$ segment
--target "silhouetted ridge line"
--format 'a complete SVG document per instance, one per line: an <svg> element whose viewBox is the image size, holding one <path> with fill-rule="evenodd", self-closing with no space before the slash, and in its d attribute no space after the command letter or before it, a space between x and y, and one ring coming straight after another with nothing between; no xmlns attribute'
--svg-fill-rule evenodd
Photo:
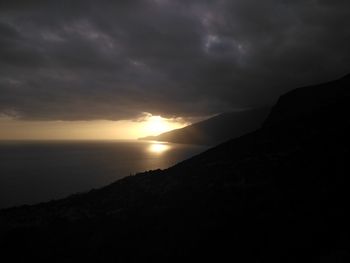
<svg viewBox="0 0 350 263"><path fill-rule="evenodd" d="M350 233L349 200L350 149L349 145L350 121L348 114L350 109L348 80L341 79L333 82L294 90L282 96L274 107L263 127L258 130L219 145L205 152L165 170L150 171L127 177L101 189L44 204L9 209L0 211L0 246L3 250L3 257L11 256L11 262L33 260L47 262L141 262L178 262L182 260L202 261L269 262L349 262Z"/></svg>
<svg viewBox="0 0 350 263"><path fill-rule="evenodd" d="M268 117L264 123L265 126L283 120L288 120L292 118L305 117L306 115L310 115L336 102L344 102L349 100L350 92L350 75L347 75L339 79L322 84L300 88L291 91L281 96Z"/></svg>
<svg viewBox="0 0 350 263"><path fill-rule="evenodd" d="M221 143L230 139L238 137L255 130L259 128L267 116L270 110L269 106L261 108L223 113L203 121L190 125L189 126L164 133L157 136L150 136L139 139L143 140L149 140L164 141L178 143L213 145Z"/></svg>

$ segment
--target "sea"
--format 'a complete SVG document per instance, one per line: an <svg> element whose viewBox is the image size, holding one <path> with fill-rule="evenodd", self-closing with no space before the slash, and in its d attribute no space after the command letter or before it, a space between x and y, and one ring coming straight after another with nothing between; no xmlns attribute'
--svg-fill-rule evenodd
<svg viewBox="0 0 350 263"><path fill-rule="evenodd" d="M205 146L192 145L147 141L0 141L0 208L5 208L27 204L32 204L49 201L65 197L76 193L80 193L105 186L122 178L140 172L157 169L164 169L206 150Z"/></svg>

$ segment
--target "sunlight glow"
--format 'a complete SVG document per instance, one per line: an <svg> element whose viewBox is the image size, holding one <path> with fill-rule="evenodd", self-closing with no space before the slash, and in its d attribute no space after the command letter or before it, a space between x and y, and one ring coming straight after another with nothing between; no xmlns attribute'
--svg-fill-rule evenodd
<svg viewBox="0 0 350 263"><path fill-rule="evenodd" d="M160 154L161 154L166 151L170 149L170 146L166 144L157 142L153 143L149 146L149 151L153 153Z"/></svg>
<svg viewBox="0 0 350 263"><path fill-rule="evenodd" d="M17 119L11 115L5 115L0 113L0 140L60 140L114 140L125 139L129 140L140 138L138 137L152 136L175 129L181 128L190 124L181 117L173 118L166 118L159 116L155 116L149 113L144 113L139 119L114 121L106 120L76 121L22 121Z"/></svg>
<svg viewBox="0 0 350 263"><path fill-rule="evenodd" d="M147 134L147 136L152 135L158 135L165 132L175 129L184 127L188 123L180 122L179 120L175 119L169 119L158 116L148 115L143 122L144 126L141 132L142 133Z"/></svg>
<svg viewBox="0 0 350 263"><path fill-rule="evenodd" d="M168 130L169 129L168 124L162 117L158 116L151 116L146 123L146 130L150 130L148 131L153 134L156 133L162 133Z"/></svg>

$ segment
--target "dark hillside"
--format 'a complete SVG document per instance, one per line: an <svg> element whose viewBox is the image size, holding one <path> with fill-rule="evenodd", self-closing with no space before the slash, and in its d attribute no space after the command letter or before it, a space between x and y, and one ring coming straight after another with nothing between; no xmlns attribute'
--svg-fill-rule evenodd
<svg viewBox="0 0 350 263"><path fill-rule="evenodd" d="M187 126L183 128L174 130L155 136L150 136L139 139L141 140L149 140L164 141L178 143L210 145L213 146L233 138L236 138L259 128L270 112L270 108L265 107L263 108L252 109L236 112L229 112L221 114L200 122Z"/></svg>
<svg viewBox="0 0 350 263"><path fill-rule="evenodd" d="M235 262L349 262L350 229L349 206L349 133L350 121L348 114L350 108L349 77L325 84L295 90L281 97L261 129L218 146L168 169L146 172L125 178L101 189L44 204L7 209L0 212L0 245L3 257L10 256L12 262L42 261L49 262L177 262L191 259L195 262L206 260L219 261L224 259Z"/></svg>

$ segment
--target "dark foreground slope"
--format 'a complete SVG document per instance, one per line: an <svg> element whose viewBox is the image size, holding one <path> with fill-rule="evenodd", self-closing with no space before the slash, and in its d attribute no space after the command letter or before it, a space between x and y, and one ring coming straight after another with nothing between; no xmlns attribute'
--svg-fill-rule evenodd
<svg viewBox="0 0 350 263"><path fill-rule="evenodd" d="M216 145L230 139L238 137L255 130L259 128L270 112L270 107L263 107L265 108L260 108L241 111L224 113L203 121L178 129L163 133L157 136L150 136L139 139L142 140L149 140L164 141L176 143L211 145Z"/></svg>
<svg viewBox="0 0 350 263"><path fill-rule="evenodd" d="M1 256L10 256L12 262L32 260L50 262L177 262L191 259L194 263L209 259L218 263L223 259L234 262L349 262L350 228L348 212L349 182L349 119L347 113L349 109L349 77L323 85L298 89L282 96L262 128L255 132L228 142L168 169L143 173L128 177L99 190L40 205L8 209L0 212L1 227L0 240Z"/></svg>

